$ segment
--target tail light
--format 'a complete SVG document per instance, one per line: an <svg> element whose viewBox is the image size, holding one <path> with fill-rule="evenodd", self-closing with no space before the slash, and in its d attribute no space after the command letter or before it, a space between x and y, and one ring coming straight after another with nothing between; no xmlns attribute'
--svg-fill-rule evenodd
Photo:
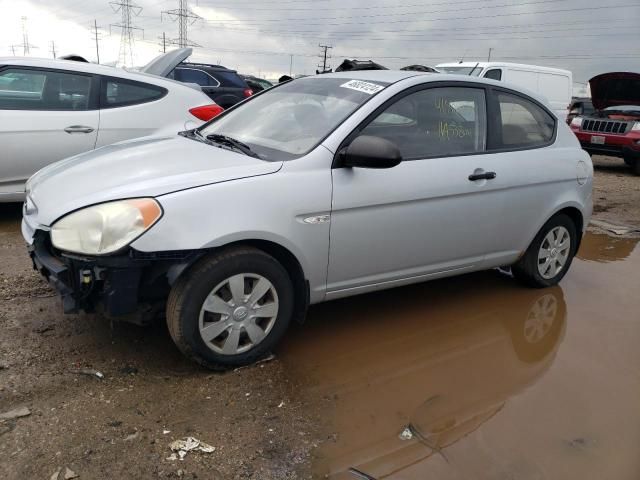
<svg viewBox="0 0 640 480"><path fill-rule="evenodd" d="M211 104L198 107L195 107L189 110L190 113L199 119L203 121L208 121L214 118L225 110L217 104Z"/></svg>
<svg viewBox="0 0 640 480"><path fill-rule="evenodd" d="M250 97L254 93L252 89L248 88L246 89L244 89L243 93L244 97Z"/></svg>

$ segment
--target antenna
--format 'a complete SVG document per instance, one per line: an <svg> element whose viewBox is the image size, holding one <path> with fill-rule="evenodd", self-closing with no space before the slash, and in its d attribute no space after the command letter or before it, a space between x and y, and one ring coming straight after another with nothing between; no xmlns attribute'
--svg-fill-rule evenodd
<svg viewBox="0 0 640 480"><path fill-rule="evenodd" d="M178 4L179 4L178 8L161 12L161 21L164 15L166 15L173 21L178 21L179 35L177 39L172 39L168 42L181 48L188 47L198 47L202 46L188 39L188 26L193 24L197 21L203 18L189 10L188 0L179 0Z"/></svg>
<svg viewBox="0 0 640 480"><path fill-rule="evenodd" d="M121 32L120 44L118 60L118 64L124 66L133 66L134 62L134 56L133 52L134 44L134 30L140 30L144 39L144 34L142 29L132 25L132 16L138 16L143 8L135 4L130 0L111 1L110 4L115 13L121 12L121 22L119 23L110 25L110 33L112 28L119 28Z"/></svg>

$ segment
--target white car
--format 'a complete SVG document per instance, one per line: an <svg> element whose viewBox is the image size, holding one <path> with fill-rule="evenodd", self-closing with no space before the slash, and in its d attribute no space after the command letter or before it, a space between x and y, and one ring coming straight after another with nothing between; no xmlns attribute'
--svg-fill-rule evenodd
<svg viewBox="0 0 640 480"><path fill-rule="evenodd" d="M117 68L76 61L9 57L0 59L0 177L0 202L24 201L25 182L35 172L53 162L120 141L155 134L173 134L183 130L199 126L223 110L198 88L154 75L130 72ZM153 61L173 69L171 52Z"/></svg>

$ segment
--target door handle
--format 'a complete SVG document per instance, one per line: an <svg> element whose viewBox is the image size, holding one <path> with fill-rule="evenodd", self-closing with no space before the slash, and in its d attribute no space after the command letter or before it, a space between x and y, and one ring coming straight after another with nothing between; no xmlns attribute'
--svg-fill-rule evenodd
<svg viewBox="0 0 640 480"><path fill-rule="evenodd" d="M496 174L495 172L486 172L482 173L477 173L469 175L468 179L470 181L483 180L481 179L490 180L495 179L497 175Z"/></svg>
<svg viewBox="0 0 640 480"><path fill-rule="evenodd" d="M87 126L78 125L74 125L65 128L64 131L70 134L75 133L90 133L94 131L94 128Z"/></svg>

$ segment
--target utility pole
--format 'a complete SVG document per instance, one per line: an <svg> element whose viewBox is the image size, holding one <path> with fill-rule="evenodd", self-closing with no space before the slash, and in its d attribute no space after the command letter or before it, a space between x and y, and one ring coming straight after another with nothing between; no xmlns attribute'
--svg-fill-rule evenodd
<svg viewBox="0 0 640 480"><path fill-rule="evenodd" d="M118 63L125 66L134 66L134 56L133 52L134 46L134 30L140 30L144 39L144 32L142 28L132 26L132 17L140 15L143 8L135 4L131 0L110 1L110 4L115 13L121 12L121 22L119 23L110 25L110 33L112 27L120 29L121 33Z"/></svg>
<svg viewBox="0 0 640 480"><path fill-rule="evenodd" d="M161 40L161 42L160 44L162 48L161 52L164 53L166 53L166 48L167 42L165 32L163 31L161 37L158 37L159 40Z"/></svg>
<svg viewBox="0 0 640 480"><path fill-rule="evenodd" d="M94 19L93 25L91 27L92 39L94 40L95 44L97 60L97 63L100 64L99 49L99 42L101 34L97 25L97 21Z"/></svg>
<svg viewBox="0 0 640 480"><path fill-rule="evenodd" d="M10 46L12 53L13 54L11 55L16 56L15 51L15 49L16 45L12 45Z"/></svg>
<svg viewBox="0 0 640 480"><path fill-rule="evenodd" d="M490 61L491 57L491 53L493 49L494 48L489 48L488 57L487 61Z"/></svg>
<svg viewBox="0 0 640 480"><path fill-rule="evenodd" d="M52 40L50 42L50 52L51 52L54 59L56 59L56 55L55 42L56 41Z"/></svg>
<svg viewBox="0 0 640 480"><path fill-rule="evenodd" d="M21 19L22 23L22 30L23 40L22 44L18 44L23 48L23 55L26 56L30 54L30 48L38 48L35 46L30 44L29 42L27 25L27 17L22 15Z"/></svg>
<svg viewBox="0 0 640 480"><path fill-rule="evenodd" d="M293 54L290 54L290 65L289 76L292 77L292 72L293 58Z"/></svg>
<svg viewBox="0 0 640 480"><path fill-rule="evenodd" d="M193 47L198 47L202 46L188 39L188 26L193 24L202 18L190 10L188 6L188 0L179 0L177 9L167 10L161 12L161 21L166 14L172 21L177 21L178 23L179 35L177 39L171 39L169 43L176 45L180 48L192 46Z"/></svg>
<svg viewBox="0 0 640 480"><path fill-rule="evenodd" d="M318 56L323 59L322 64L318 64L318 67L322 67L321 73L327 72L327 68L331 69L330 65L327 64L327 59L331 58L328 54L328 50L333 48L332 46L328 45L323 45L319 44L319 46L323 51L324 52L319 55Z"/></svg>

